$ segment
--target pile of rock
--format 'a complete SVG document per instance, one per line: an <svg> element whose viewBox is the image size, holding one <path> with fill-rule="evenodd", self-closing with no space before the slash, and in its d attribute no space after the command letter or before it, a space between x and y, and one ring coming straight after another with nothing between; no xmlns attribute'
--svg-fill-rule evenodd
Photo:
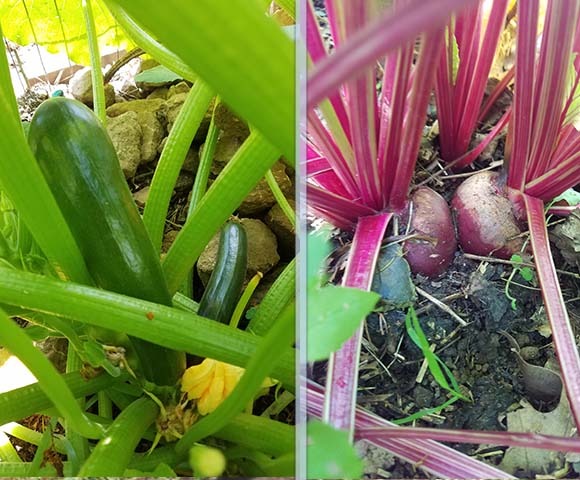
<svg viewBox="0 0 580 480"><path fill-rule="evenodd" d="M165 145L167 138L190 90L190 85L184 81L175 81L168 84L137 84L143 98L125 101L115 95L114 88L107 86L107 129L118 154L121 166L126 178L132 180L139 168L145 165L153 169ZM294 255L294 229L278 205L265 179L262 179L239 207L236 212L247 232L249 256L248 279L258 272L268 275L263 282L265 288ZM184 163L175 192L190 192L199 163L200 156L215 106L215 123L220 132L215 150L209 181L211 185L249 135L249 129L246 123L231 112L225 104L221 103L216 107L212 102L195 136ZM197 268L200 277L205 284L213 270L220 237L216 234L200 257ZM92 106L92 92L89 69L78 73L70 86L70 92L80 101ZM293 172L280 160L271 170L281 189L294 208ZM146 204L149 187L145 186L134 194L137 203L141 206ZM174 230L166 233L163 250L168 249L178 232Z"/></svg>

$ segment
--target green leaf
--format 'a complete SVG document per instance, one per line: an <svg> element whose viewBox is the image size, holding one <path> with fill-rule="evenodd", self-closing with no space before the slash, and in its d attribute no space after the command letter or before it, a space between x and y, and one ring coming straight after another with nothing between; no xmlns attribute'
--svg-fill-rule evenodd
<svg viewBox="0 0 580 480"><path fill-rule="evenodd" d="M405 320L406 329L408 334L411 339L421 350L428 364L429 371L437 382L441 387L462 399L467 401L467 398L459 392L459 387L456 380L449 369L441 359L436 354L431 351L429 343L422 329L414 309L411 305L408 310Z"/></svg>
<svg viewBox="0 0 580 480"><path fill-rule="evenodd" d="M532 281L534 275L532 269L529 267L524 267L519 269L519 272L522 278L528 282Z"/></svg>
<svg viewBox="0 0 580 480"><path fill-rule="evenodd" d="M4 269L1 273L3 280L0 284L0 303L12 303L22 307L49 313L54 313L58 316L134 336L175 350L213 359L244 367L254 355L261 338L251 334L187 312L91 287L53 279L15 270ZM283 352L283 357L273 368L272 376L292 388L294 380L294 350L289 348ZM154 312L154 321L147 317L147 312Z"/></svg>
<svg viewBox="0 0 580 480"><path fill-rule="evenodd" d="M279 153L272 145L256 132L252 132L229 162L209 189L197 207L189 217L167 254L163 262L164 269L170 291L174 293L180 288L192 266L205 247L213 236L279 157Z"/></svg>
<svg viewBox="0 0 580 480"><path fill-rule="evenodd" d="M121 369L110 361L107 357L102 345L93 339L89 339L83 343L85 359L94 367L102 367L113 377L117 377L121 375Z"/></svg>
<svg viewBox="0 0 580 480"><path fill-rule="evenodd" d="M157 84L168 83L176 81L182 79L182 77L169 69L162 65L159 65L152 68L145 70L140 73L136 75L134 79L136 83L148 83Z"/></svg>
<svg viewBox="0 0 580 480"><path fill-rule="evenodd" d="M568 204L572 206L580 204L580 192L577 191L572 188L570 188L557 197L553 200L555 202L563 200L567 202Z"/></svg>
<svg viewBox="0 0 580 480"><path fill-rule="evenodd" d="M330 353L339 349L342 344L352 336L361 322L373 309L380 298L377 293L352 288L332 286L328 286L321 289L309 289L307 307L307 338L311 340L308 343L308 362L329 358Z"/></svg>
<svg viewBox="0 0 580 480"><path fill-rule="evenodd" d="M336 430L328 425L317 421L309 421L307 427L307 478L330 479L350 479L361 478L363 473L363 462L358 456L349 439L348 431Z"/></svg>
<svg viewBox="0 0 580 480"><path fill-rule="evenodd" d="M61 415L81 434L89 438L101 438L104 433L101 426L90 421L86 416L75 399L71 391L66 385L63 379L49 361L34 345L23 329L14 323L4 312L0 309L0 329L2 333L2 344L22 361L38 380L40 387L56 407Z"/></svg>
<svg viewBox="0 0 580 480"><path fill-rule="evenodd" d="M325 261L330 253L330 245L328 241L329 229L322 229L308 235L307 244L307 281L308 289L310 289L323 286L325 282L326 270L325 265Z"/></svg>
<svg viewBox="0 0 580 480"><path fill-rule="evenodd" d="M5 37L21 45L26 45L37 42L51 53L62 53L68 56L73 62L85 65L90 65L87 35L80 1L54 0L37 0L25 2L21 0L0 0L0 18L10 19L3 24ZM94 19L98 29L99 48L113 47L117 50L129 50L132 46L100 0L93 0ZM32 31L31 24L33 25L36 38Z"/></svg>
<svg viewBox="0 0 580 480"><path fill-rule="evenodd" d="M452 80L453 84L455 84L460 61L458 44L455 35L451 35L451 50L452 58L451 56L452 66Z"/></svg>
<svg viewBox="0 0 580 480"><path fill-rule="evenodd" d="M238 114L254 126L279 149L283 152L289 162L294 162L295 142L295 102L294 43L275 22L264 14L258 2L243 0L216 1L212 0L198 0L194 2L184 2L180 0L168 0L161 2L154 0L114 0L142 26L158 38L160 42L175 53L188 65Z"/></svg>

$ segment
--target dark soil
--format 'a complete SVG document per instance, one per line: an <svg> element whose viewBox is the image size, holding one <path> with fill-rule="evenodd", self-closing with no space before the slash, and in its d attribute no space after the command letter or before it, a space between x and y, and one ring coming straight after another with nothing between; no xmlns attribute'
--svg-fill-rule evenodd
<svg viewBox="0 0 580 480"><path fill-rule="evenodd" d="M413 278L414 284L443 302L467 322L467 326L462 326L446 312L420 296L415 305L421 326L430 344L435 346L435 352L452 372L462 391L471 401L457 401L437 414L427 415L415 422L415 426L481 430L506 430L505 414L518 406L525 399L542 412L552 409L557 405L545 405L526 395L517 359L508 342L498 331L507 330L531 356L530 363L542 366L554 355L550 337L546 337L547 323L539 290L515 276L509 289L510 295L516 298L516 310L512 309L511 302L504 293L506 282L512 270L511 265L474 261L458 252L452 265L443 276L434 280L419 276ZM386 419L402 419L418 411L439 406L449 399L449 394L437 383L428 371L418 383L417 378L425 356L406 334L404 310L394 310L389 312L371 314L366 321L364 341L360 364L358 404ZM580 278L562 274L559 278L575 331L580 332L580 317L578 313ZM402 462L396 461L388 471L392 478L421 478L425 474ZM313 379L324 385L326 364L317 364L311 372ZM478 445L453 444L452 447L472 456L479 449ZM555 249L556 266L567 269ZM502 455L496 455L487 460L499 465ZM348 247L348 243L336 251L336 258ZM343 234L337 244L349 242Z"/></svg>
<svg viewBox="0 0 580 480"><path fill-rule="evenodd" d="M419 294L415 307L422 328L435 353L451 371L468 401L457 401L443 410L407 424L424 427L502 431L507 429L506 413L522 407L520 402L527 401L542 412L554 409L556 405L547 405L527 396L517 358L506 338L497 332L508 331L529 356L528 361L532 364L544 366L554 355L549 326L543 310L543 302L535 277L530 284L516 274L510 284L509 294L516 299L515 310L505 293L506 284L513 270L513 265L472 260L458 250L452 265L444 275L436 279L414 276L413 281L416 286L440 300L468 323L462 327L456 319ZM422 410L438 407L450 398L450 394L439 385L428 370L420 376L424 355L408 336L405 326L405 310L372 313L366 320L360 363L357 404L389 420L402 419ZM465 177L444 178L453 172L445 172L438 154L437 131L432 128L437 115L433 101L430 106L414 180L415 184L425 184L437 191L448 201ZM363 450L368 478L431 478L425 472L383 451ZM557 248L552 244L555 266L577 276L559 274L560 283L574 330L580 334L580 272L566 263ZM352 238L348 233L336 233L331 268L331 281L339 284ZM490 145L466 175L492 165L499 166L503 160L505 133ZM507 448L493 446L494 455L479 455L490 450L484 446L465 444L449 444L453 448L494 465L499 465ZM474 143L478 143L497 121L511 102L511 92L505 92L474 136ZM326 14L323 7L314 2L323 37L330 48ZM311 378L324 386L327 365L323 362L313 365L310 371ZM559 467L547 464L545 473L553 473ZM566 478L578 478L570 467ZM516 473L517 477L530 478L529 472ZM496 80L490 79L488 92Z"/></svg>

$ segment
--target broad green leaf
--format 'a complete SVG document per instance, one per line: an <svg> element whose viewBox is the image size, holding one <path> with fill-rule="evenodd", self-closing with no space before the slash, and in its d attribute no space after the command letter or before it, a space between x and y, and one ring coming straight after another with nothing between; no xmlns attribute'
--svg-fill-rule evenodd
<svg viewBox="0 0 580 480"><path fill-rule="evenodd" d="M531 268L529 267L522 267L524 268L520 268L519 272L522 278L528 282L532 281L533 277L533 272Z"/></svg>
<svg viewBox="0 0 580 480"><path fill-rule="evenodd" d="M200 0L185 3L179 0L168 0L161 2L154 0L114 0L142 26L158 38L160 42L176 54L200 76L239 115L244 118L280 149L290 162L294 162L295 142L295 71L294 44L272 18L267 17L260 7L259 2L244 0L217 1L213 0Z"/></svg>
<svg viewBox="0 0 580 480"><path fill-rule="evenodd" d="M307 295L307 336L308 340L307 355L309 362L328 358L331 352L337 351L343 343L353 335L363 319L375 306L380 297L377 293L352 288L331 286L318 289L309 289Z"/></svg>
<svg viewBox="0 0 580 480"><path fill-rule="evenodd" d="M349 435L347 431L337 430L328 425L318 421L309 421L307 427L307 478L328 479L354 479L361 478L363 473L363 462L358 456L353 446L349 440Z"/></svg>
<svg viewBox="0 0 580 480"><path fill-rule="evenodd" d="M572 188L570 188L557 197L553 200L555 202L563 200L567 202L570 206L579 205L580 203L580 192L577 191Z"/></svg>
<svg viewBox="0 0 580 480"><path fill-rule="evenodd" d="M15 270L4 269L1 273L2 279L0 283L0 303L17 305L23 308L53 314L62 319L68 319L118 332L149 341L165 347L203 357L208 357L238 366L245 366L256 350L261 338L251 334L181 310L70 282L64 282L53 279ZM294 349L286 349L280 362L275 365L272 376L290 387L294 381ZM146 312L154 312L154 320L149 319Z"/></svg>
<svg viewBox="0 0 580 480"><path fill-rule="evenodd" d="M307 240L308 244L307 253L307 282L309 290L314 288L323 286L325 282L325 276L326 264L325 260L330 252L330 246L328 240L329 231L324 229L311 233L310 233Z"/></svg>
<svg viewBox="0 0 580 480"><path fill-rule="evenodd" d="M159 65L152 68L143 71L136 75L134 80L139 83L140 82L156 84L157 83L167 83L182 79L181 76L162 65Z"/></svg>
<svg viewBox="0 0 580 480"><path fill-rule="evenodd" d="M65 53L73 62L89 66L90 60L87 37L81 1L53 0L37 0L24 2L23 0L0 0L0 18L8 20L3 25L5 37L21 45L26 45L37 42L51 53ZM113 18L100 0L93 0L93 9L100 49L107 47L113 47L119 50L132 48L124 33L116 24ZM34 34L32 29L31 24L34 28Z"/></svg>

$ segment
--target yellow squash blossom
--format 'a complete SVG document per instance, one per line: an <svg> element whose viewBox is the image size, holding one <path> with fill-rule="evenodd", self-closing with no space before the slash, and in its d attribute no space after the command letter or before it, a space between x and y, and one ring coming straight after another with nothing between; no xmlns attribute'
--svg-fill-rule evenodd
<svg viewBox="0 0 580 480"><path fill-rule="evenodd" d="M244 372L245 369L232 365L207 358L201 364L190 367L185 371L182 377L181 391L187 393L189 400L197 400L197 409L200 415L205 415L214 411L231 392L234 389ZM275 382L266 377L262 385L265 389L275 384Z"/></svg>

